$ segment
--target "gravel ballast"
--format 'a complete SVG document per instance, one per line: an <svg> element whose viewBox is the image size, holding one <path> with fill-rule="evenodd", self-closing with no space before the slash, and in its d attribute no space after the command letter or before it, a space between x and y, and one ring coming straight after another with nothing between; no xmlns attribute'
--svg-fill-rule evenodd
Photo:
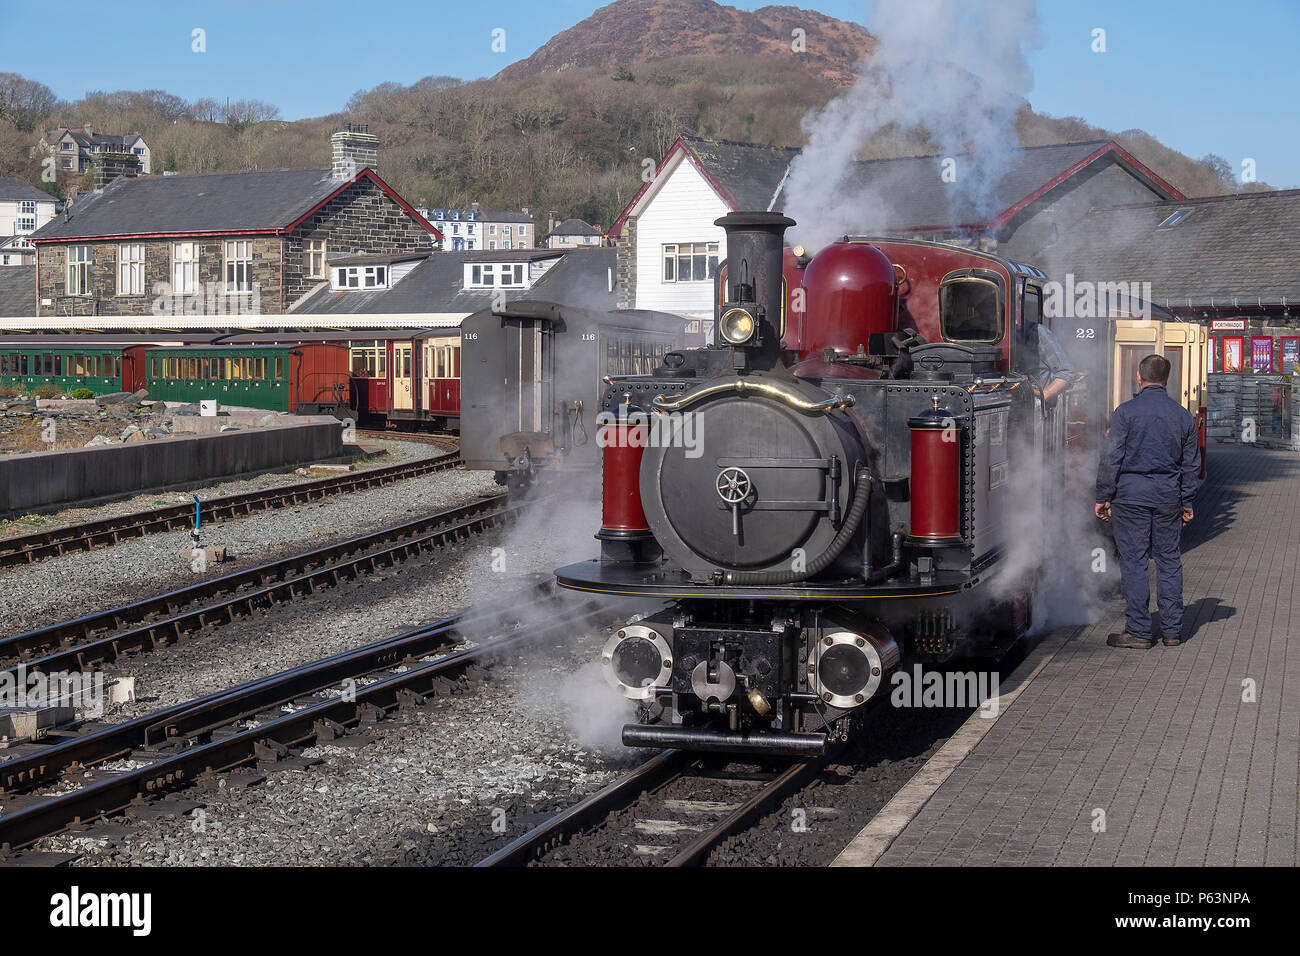
<svg viewBox="0 0 1300 956"><path fill-rule="evenodd" d="M228 561L210 566L206 574L217 576L471 502L501 491L490 473L452 469L210 525L203 529L203 544L226 546ZM115 546L82 552L0 571L0 634L19 633L112 606L195 583L198 575L190 569L190 532L179 530L124 540ZM223 486L212 495L240 493Z"/></svg>
<svg viewBox="0 0 1300 956"><path fill-rule="evenodd" d="M350 740L308 749L302 756L321 762L303 769L261 769L251 774L219 775L216 787L186 789L172 805L182 813L147 814L141 821L114 818L101 838L95 829L44 840L37 849L81 854L80 865L329 864L468 864L481 858L560 808L601 787L644 757L611 745L627 713L620 697L594 678L593 661L606 636L604 630L587 630L478 669L462 693L437 699L366 730L376 741L360 747ZM485 534L460 549L367 578L364 586L340 587L110 669L110 676L134 675L139 700L108 712L107 719L117 720L276 671L471 607L520 606L520 590L562 563L594 554L594 510L589 496L574 496L568 505L543 503L510 528ZM203 804L197 817L186 800Z"/></svg>

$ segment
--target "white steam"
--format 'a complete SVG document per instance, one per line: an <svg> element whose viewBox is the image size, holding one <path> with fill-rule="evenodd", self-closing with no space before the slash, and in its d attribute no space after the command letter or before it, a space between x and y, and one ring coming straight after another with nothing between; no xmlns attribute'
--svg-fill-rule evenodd
<svg viewBox="0 0 1300 956"><path fill-rule="evenodd" d="M992 215L991 196L1018 144L1015 118L1033 83L1025 52L1039 44L1035 0L1005 0L977 5L965 0L878 0L870 29L881 41L854 87L807 117L803 125L809 143L791 166L784 211L799 222L791 237L815 250L845 234L872 232L907 224L897 221L895 197L888 184L870 181L854 161L864 146L889 135L901 136L923 127L941 156L954 159L952 182L943 182L936 161L934 188L948 190L949 205L960 199L963 207Z"/></svg>

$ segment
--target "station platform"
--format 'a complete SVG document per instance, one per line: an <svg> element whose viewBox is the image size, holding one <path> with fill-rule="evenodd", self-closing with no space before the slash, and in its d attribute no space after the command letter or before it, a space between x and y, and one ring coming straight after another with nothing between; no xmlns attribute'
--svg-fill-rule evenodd
<svg viewBox="0 0 1300 956"><path fill-rule="evenodd" d="M1115 599L1095 624L1054 630L1003 682L997 718L972 717L836 859L835 865L1057 865L1210 866L1297 865L1300 778L1300 454L1251 447L1211 445L1207 479L1195 503L1196 517L1184 532L1184 644L1135 650L1108 648L1106 634L1123 630L1123 600Z"/></svg>

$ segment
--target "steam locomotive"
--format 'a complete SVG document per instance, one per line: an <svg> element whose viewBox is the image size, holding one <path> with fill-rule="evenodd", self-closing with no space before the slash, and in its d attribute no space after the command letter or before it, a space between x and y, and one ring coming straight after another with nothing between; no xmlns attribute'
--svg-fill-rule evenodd
<svg viewBox="0 0 1300 956"><path fill-rule="evenodd" d="M559 585L584 592L672 599L666 610L627 623L605 645L600 660L612 685L638 705L638 721L623 728L625 746L809 755L822 752L833 737L845 737L870 700L887 693L892 672L911 663L999 657L1030 627L1044 516L1061 511L1066 475L1094 427L1082 412L1086 381L1046 404L1026 371L1033 361L1033 324L1043 322L1043 272L981 251L931 242L846 237L810 257L783 242L793 221L778 213L732 213L716 221L727 235L726 272L719 276L712 345L668 352L654 372L611 379L600 404L603 487L600 557L557 570Z"/></svg>

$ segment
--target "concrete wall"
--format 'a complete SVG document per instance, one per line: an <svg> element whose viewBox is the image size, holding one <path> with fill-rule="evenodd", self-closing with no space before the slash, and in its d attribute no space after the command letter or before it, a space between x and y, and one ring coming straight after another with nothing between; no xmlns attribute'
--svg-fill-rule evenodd
<svg viewBox="0 0 1300 956"><path fill-rule="evenodd" d="M341 424L331 416L304 417L302 423L273 428L227 432L218 435L174 437L87 448L46 452L0 458L0 516L52 509L57 505L94 503L167 488L198 487L217 479L250 475L336 458L343 454Z"/></svg>

